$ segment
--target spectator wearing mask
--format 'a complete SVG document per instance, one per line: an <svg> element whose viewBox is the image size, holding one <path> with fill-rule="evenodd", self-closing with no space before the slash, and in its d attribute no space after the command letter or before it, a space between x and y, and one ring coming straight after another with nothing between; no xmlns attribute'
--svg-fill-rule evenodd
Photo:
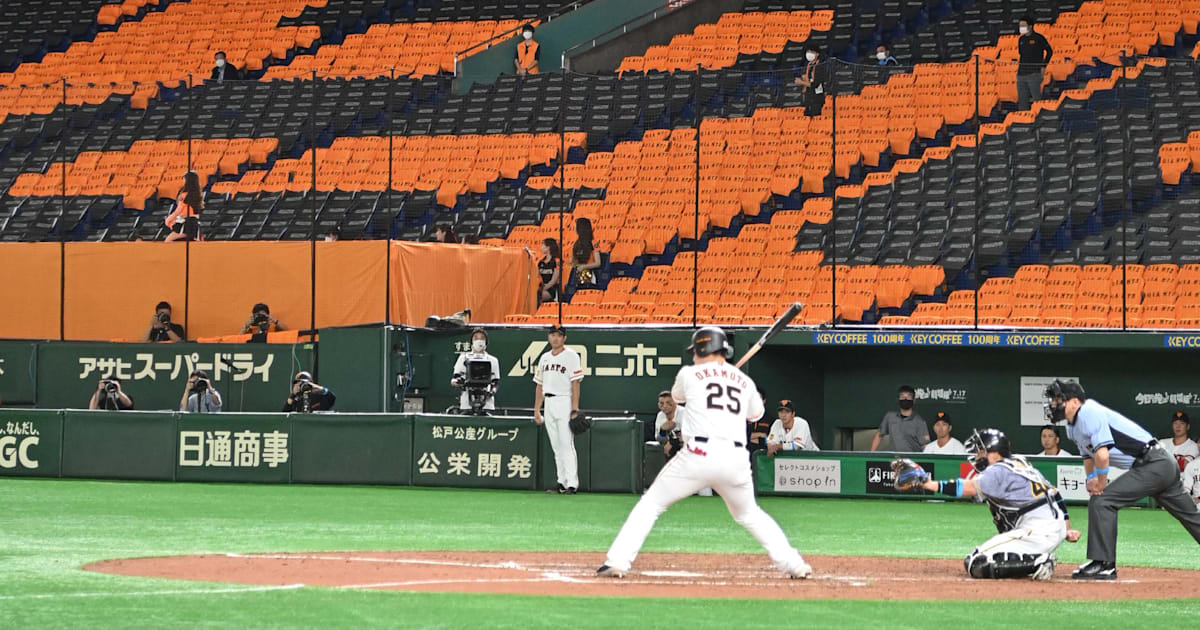
<svg viewBox="0 0 1200 630"><path fill-rule="evenodd" d="M1033 17L1027 16L1019 21L1018 29L1020 34L1018 41L1019 62L1017 80L1018 110L1027 110L1032 106L1032 102L1041 98L1043 77L1044 72L1053 55L1053 51L1045 37L1033 30L1035 23Z"/></svg>
<svg viewBox="0 0 1200 630"><path fill-rule="evenodd" d="M777 412L778 418L773 424L767 438L767 454L772 457L780 451L798 451L802 450L813 451L819 450L812 437L809 425L805 419L796 416L793 402L785 399L780 402Z"/></svg>
<svg viewBox="0 0 1200 630"><path fill-rule="evenodd" d="M516 73L521 76L529 74L538 74L538 65L540 54L540 46L534 38L534 26L527 24L522 28L521 39L517 45L514 63Z"/></svg>
<svg viewBox="0 0 1200 630"><path fill-rule="evenodd" d="M923 452L929 454L941 454L964 455L968 454L965 447L960 441L951 436L952 426L949 414L943 411L938 411L933 427L936 439L930 442L924 447Z"/></svg>
<svg viewBox="0 0 1200 630"><path fill-rule="evenodd" d="M241 71L233 65L227 62L226 53L223 51L217 51L214 56L215 61L211 79L220 82L227 80L241 80L243 77Z"/></svg>
<svg viewBox="0 0 1200 630"><path fill-rule="evenodd" d="M160 301L155 308L156 312L153 316L149 327L143 340L149 342L176 342L183 341L186 337L184 327L171 321L172 309L171 305L165 301Z"/></svg>
<svg viewBox="0 0 1200 630"><path fill-rule="evenodd" d="M1061 438L1058 427L1052 424L1049 424L1042 427L1040 434L1040 440L1044 450L1036 455L1038 456L1051 457L1076 457L1073 454L1060 447Z"/></svg>
<svg viewBox="0 0 1200 630"><path fill-rule="evenodd" d="M881 44L877 46L876 57L878 66L898 66L899 64L898 60L892 55L888 45Z"/></svg>
<svg viewBox="0 0 1200 630"><path fill-rule="evenodd" d="M576 228L577 238L572 251L572 264L576 271L576 277L579 288L595 288L597 284L596 274L601 265L599 252L594 245L592 227L590 220L586 218L581 218L576 221Z"/></svg>
<svg viewBox="0 0 1200 630"><path fill-rule="evenodd" d="M284 325L278 320L270 316L269 306L264 303L257 303L252 308L252 313L245 324L241 332L243 334L253 334L277 332L285 330Z"/></svg>
<svg viewBox="0 0 1200 630"><path fill-rule="evenodd" d="M915 410L915 391L911 386L903 385L898 389L898 411L889 411L883 418L870 447L870 451L877 451L883 436L892 436L892 452L922 452L926 444L930 441L928 428L925 421Z"/></svg>
<svg viewBox="0 0 1200 630"><path fill-rule="evenodd" d="M89 402L88 409L93 410L131 410L135 409L133 399L122 390L119 377L114 374L101 379Z"/></svg>
<svg viewBox="0 0 1200 630"><path fill-rule="evenodd" d="M300 412L327 411L333 408L336 398L331 390L316 383L308 371L300 371L295 377L288 397L282 410L284 412Z"/></svg>
<svg viewBox="0 0 1200 630"><path fill-rule="evenodd" d="M539 304L559 300L561 284L561 252L557 240L552 238L545 238L541 247L542 258L538 261L538 268L540 279Z"/></svg>
<svg viewBox="0 0 1200 630"><path fill-rule="evenodd" d="M222 399L219 393L212 385L207 373L202 370L196 370L190 376L186 383L184 392L181 398L179 410L183 412L200 413L219 413L222 408Z"/></svg>
<svg viewBox="0 0 1200 630"><path fill-rule="evenodd" d="M166 242L177 241L194 241L200 239L199 215L204 206L199 177L195 171L190 171L185 174L183 187L175 200L175 207L172 213L166 218L165 223L171 231L166 238Z"/></svg>
<svg viewBox="0 0 1200 630"><path fill-rule="evenodd" d="M795 78L795 84L804 87L803 100L805 108L804 115L811 117L820 116L826 97L826 87L829 77L830 70L816 45L806 45L806 56L807 64L799 77Z"/></svg>
<svg viewBox="0 0 1200 630"><path fill-rule="evenodd" d="M1200 458L1200 451L1196 442L1189 437L1188 433L1190 429L1190 418L1184 411L1178 410L1171 415L1171 428L1172 436L1158 440L1160 446L1175 457L1181 472L1193 461Z"/></svg>

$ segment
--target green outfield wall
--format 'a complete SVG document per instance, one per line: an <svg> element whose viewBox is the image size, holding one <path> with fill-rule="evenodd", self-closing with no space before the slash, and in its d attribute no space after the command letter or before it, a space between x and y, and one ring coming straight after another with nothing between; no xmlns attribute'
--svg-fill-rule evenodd
<svg viewBox="0 0 1200 630"><path fill-rule="evenodd" d="M305 483L444 486L537 490L555 486L554 459L544 428L528 417L476 417L440 415L227 413L127 412L21 409L0 409L0 476L20 476L213 482ZM582 491L638 493L643 489L642 422L626 418L595 418L592 430L576 438Z"/></svg>

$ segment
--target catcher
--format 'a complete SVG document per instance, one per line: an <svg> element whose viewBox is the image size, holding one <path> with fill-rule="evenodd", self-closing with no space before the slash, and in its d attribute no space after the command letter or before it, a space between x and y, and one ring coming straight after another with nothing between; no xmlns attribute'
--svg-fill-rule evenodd
<svg viewBox="0 0 1200 630"><path fill-rule="evenodd" d="M1057 561L1053 553L1063 540L1075 542L1081 537L1078 531L1071 529L1066 506L1059 492L1021 456L1012 454L1010 444L1004 433L994 428L973 432L966 444L969 459L979 474L967 479L933 481L919 465L908 459L899 458L892 463L896 490L940 492L953 497L974 497L987 503L999 533L973 550L964 560L964 566L970 577L990 579L1031 577L1036 580L1051 580Z"/></svg>

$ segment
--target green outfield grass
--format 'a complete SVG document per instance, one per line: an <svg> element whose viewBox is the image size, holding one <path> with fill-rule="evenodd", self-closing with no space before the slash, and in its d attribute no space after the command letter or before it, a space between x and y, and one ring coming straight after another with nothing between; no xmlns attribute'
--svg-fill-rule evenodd
<svg viewBox="0 0 1200 630"><path fill-rule="evenodd" d="M390 488L142 483L2 479L0 483L0 617L6 627L322 626L381 625L400 627L627 627L779 627L801 621L804 627L938 628L947 627L1189 627L1200 624L1200 583L1196 599L1166 601L1058 602L944 602L668 600L633 598L563 598L358 591L313 588L263 591L248 586L111 576L80 571L82 564L106 558L212 552L422 549L604 551L637 498L630 495L579 495L572 497L519 492ZM970 504L768 498L761 501L803 553L959 558L994 531L985 507ZM758 553L757 543L730 519L719 499L691 498L664 515L644 547L648 551ZM1120 564L1200 569L1200 550L1183 529L1163 511L1127 510L1121 514ZM1065 564L1083 561L1083 545L1062 546L1059 556ZM1086 530L1086 510L1076 507L1074 526Z"/></svg>

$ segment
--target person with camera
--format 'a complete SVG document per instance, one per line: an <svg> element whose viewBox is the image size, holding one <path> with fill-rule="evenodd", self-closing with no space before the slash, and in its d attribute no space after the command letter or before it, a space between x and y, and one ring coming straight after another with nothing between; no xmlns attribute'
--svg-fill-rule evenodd
<svg viewBox="0 0 1200 630"><path fill-rule="evenodd" d="M99 382L97 388L90 399L88 409L93 410L134 410L134 400L122 390L119 376L114 375L102 378Z"/></svg>
<svg viewBox="0 0 1200 630"><path fill-rule="evenodd" d="M185 390L181 398L179 410L184 412L197 413L217 413L221 411L222 405L222 399L219 393L212 385L207 373L202 370L196 370L190 376L185 386Z"/></svg>
<svg viewBox="0 0 1200 630"><path fill-rule="evenodd" d="M182 326L171 321L172 309L171 305L165 301L160 301L155 308L156 312L152 318L148 329L142 341L149 342L180 342L186 338L185 331Z"/></svg>
<svg viewBox="0 0 1200 630"><path fill-rule="evenodd" d="M270 316L270 310L268 305L264 303L257 303L252 308L252 313L245 324L242 330L242 334L252 334L278 332L286 329L280 321Z"/></svg>
<svg viewBox="0 0 1200 630"><path fill-rule="evenodd" d="M310 373L306 371L298 372L292 384L291 392L282 410L284 412L300 412L307 413L315 411L328 411L333 408L336 398L331 390L316 383Z"/></svg>
<svg viewBox="0 0 1200 630"><path fill-rule="evenodd" d="M500 375L500 366L497 358L487 352L488 336L483 328L474 328L471 337L471 348L469 352L460 354L454 366L451 385L462 390L460 395L459 412L486 416L485 411L495 410L494 398Z"/></svg>

